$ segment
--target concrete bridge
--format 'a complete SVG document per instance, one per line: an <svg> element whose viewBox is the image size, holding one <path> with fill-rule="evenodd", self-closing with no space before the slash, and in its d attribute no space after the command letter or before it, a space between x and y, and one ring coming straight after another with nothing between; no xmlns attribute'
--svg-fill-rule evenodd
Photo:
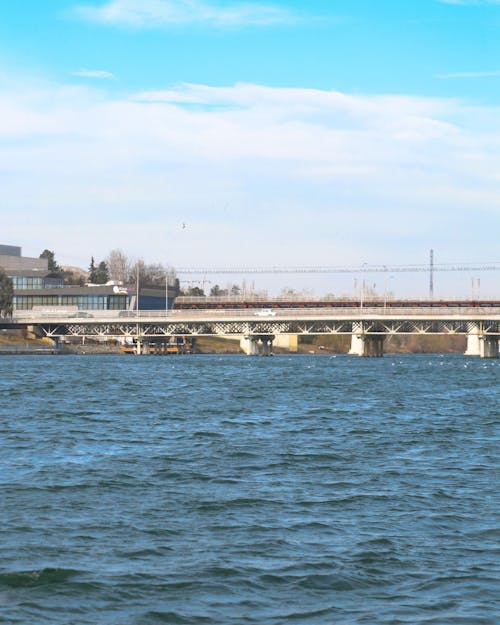
<svg viewBox="0 0 500 625"><path fill-rule="evenodd" d="M500 301L493 305L468 307L462 305L432 308L416 306L384 309L379 307L291 309L214 310L104 311L61 311L56 309L17 311L12 319L0 319L0 328L19 329L33 327L39 335L54 338L75 337L101 339L112 338L135 343L138 354L142 352L143 344L178 337L227 336L240 338L243 350L248 354L270 353L275 338L306 335L348 335L352 336L350 353L362 356L383 356L384 338L393 335L467 335L467 355L498 359L500 332Z"/></svg>

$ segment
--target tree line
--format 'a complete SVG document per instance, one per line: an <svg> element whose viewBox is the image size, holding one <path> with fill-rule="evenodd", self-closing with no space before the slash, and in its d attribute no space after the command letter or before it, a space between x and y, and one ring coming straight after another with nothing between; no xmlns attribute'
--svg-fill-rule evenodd
<svg viewBox="0 0 500 625"><path fill-rule="evenodd" d="M82 271L66 269L59 265L55 258L54 251L46 249L40 254L40 258L46 258L48 262L49 277L63 278L65 284L72 285L94 284L101 285L111 281L127 285L134 285L138 278L141 286L158 287L165 287L166 280L170 286L175 286L177 279L174 268L158 263L147 263L142 259L133 259L119 249L112 250L105 259L97 261L92 254L87 272Z"/></svg>
<svg viewBox="0 0 500 625"><path fill-rule="evenodd" d="M96 261L95 257L91 256L90 262L87 272L75 272L61 267L55 259L55 252L47 249L40 254L40 258L47 258L50 277L62 277L67 285L102 284L112 281L131 286L135 285L138 279L141 287L165 288L167 282L169 286L174 288L177 295L202 296L207 295L203 287L197 286L181 287L174 268L158 263L147 263L142 259L133 259L119 249L112 250L104 260ZM237 296L241 294L241 287L236 284L223 288L216 284L209 291L209 296Z"/></svg>
<svg viewBox="0 0 500 625"><path fill-rule="evenodd" d="M87 284L102 285L111 281L128 286L134 286L138 280L141 287L164 288L168 286L174 289L175 295L206 296L204 288L197 286L192 286L182 289L173 267L167 266L160 263L147 263L142 259L133 259L119 249L112 250L105 259L96 261L95 257L91 256L89 266L87 271L62 266L57 262L54 250L44 249L38 257L47 259L48 265L48 277L62 279L65 285L83 286ZM2 269L0 269L0 316L8 316L12 314L14 290L12 281ZM237 296L241 294L241 288L235 284L225 289L216 284L209 291L209 296Z"/></svg>

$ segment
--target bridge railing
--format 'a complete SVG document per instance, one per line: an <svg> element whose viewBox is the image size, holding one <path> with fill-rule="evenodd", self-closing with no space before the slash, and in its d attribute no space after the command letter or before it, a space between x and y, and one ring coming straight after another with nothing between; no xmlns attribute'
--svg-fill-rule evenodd
<svg viewBox="0 0 500 625"><path fill-rule="evenodd" d="M295 308L283 309L233 309L155 310L140 311L98 310L80 311L69 314L52 311L43 312L39 310L15 311L12 321L20 323L41 323L45 322L66 323L89 323L98 321L129 322L142 322L150 320L160 321L179 320L189 320L246 319L256 321L278 321L282 319L309 319L330 317L350 319L407 317L434 318L482 318L495 319L500 316L500 303L498 306L478 307L437 308L421 307L382 308L366 306L362 308L323 308L299 309Z"/></svg>
<svg viewBox="0 0 500 625"><path fill-rule="evenodd" d="M337 303L341 305L350 302L371 302L380 304L386 302L413 302L417 301L434 305L453 303L460 304L465 302L498 301L498 297L491 296L471 297L444 296L436 297L425 296L405 297L399 297L392 293L379 295L365 294L361 297L359 293L351 296L340 296L329 294L322 296L292 293L288 295L272 296L265 294L255 294L215 296L210 295L202 296L177 296L175 300L176 304L185 305L200 305L198 306L217 304L261 304L266 305L281 304L289 302L302 304L307 302L314 303Z"/></svg>

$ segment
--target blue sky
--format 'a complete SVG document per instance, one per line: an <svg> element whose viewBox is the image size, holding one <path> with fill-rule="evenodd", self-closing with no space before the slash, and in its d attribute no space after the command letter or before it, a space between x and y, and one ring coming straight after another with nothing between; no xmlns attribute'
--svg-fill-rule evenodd
<svg viewBox="0 0 500 625"><path fill-rule="evenodd" d="M80 1L56 0L47 1L3 2L0 11L0 52L5 63L21 70L37 72L50 79L77 82L73 74L81 69L100 70L114 75L113 90L148 89L185 82L215 85L225 85L243 82L285 87L304 87L366 93L398 93L439 96L460 96L477 100L498 101L500 70L499 50L500 3L494 1L446 2L435 0L328 0L256 2L194 2L151 0ZM233 11L233 21L223 22L224 14ZM216 7L205 16L201 8ZM171 5L178 15L167 15Z"/></svg>
<svg viewBox="0 0 500 625"><path fill-rule="evenodd" d="M253 2L198 0L27 0L0 5L0 166L2 243L23 245L25 253L34 255L47 246L56 251L61 263L87 266L89 252L100 259L115 247L150 261L182 266L247 265L299 265L425 262L432 246L440 262L497 260L500 202L500 0L276 0Z"/></svg>

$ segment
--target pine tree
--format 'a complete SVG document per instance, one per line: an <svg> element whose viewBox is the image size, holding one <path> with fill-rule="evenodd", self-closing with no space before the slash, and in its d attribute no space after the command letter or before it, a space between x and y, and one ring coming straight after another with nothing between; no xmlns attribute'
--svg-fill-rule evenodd
<svg viewBox="0 0 500 625"><path fill-rule="evenodd" d="M97 284L97 275L96 277L97 271L95 265L95 261L93 256L92 255L88 273L88 281L93 284Z"/></svg>
<svg viewBox="0 0 500 625"><path fill-rule="evenodd" d="M58 264L55 259L55 252L50 250L46 249L40 254L39 258L46 258L48 261L48 269L51 274L55 276L61 274L63 270Z"/></svg>
<svg viewBox="0 0 500 625"><path fill-rule="evenodd" d="M109 273L107 265L105 261L101 261L95 271L95 280L94 280L96 284L105 284L109 279Z"/></svg>

